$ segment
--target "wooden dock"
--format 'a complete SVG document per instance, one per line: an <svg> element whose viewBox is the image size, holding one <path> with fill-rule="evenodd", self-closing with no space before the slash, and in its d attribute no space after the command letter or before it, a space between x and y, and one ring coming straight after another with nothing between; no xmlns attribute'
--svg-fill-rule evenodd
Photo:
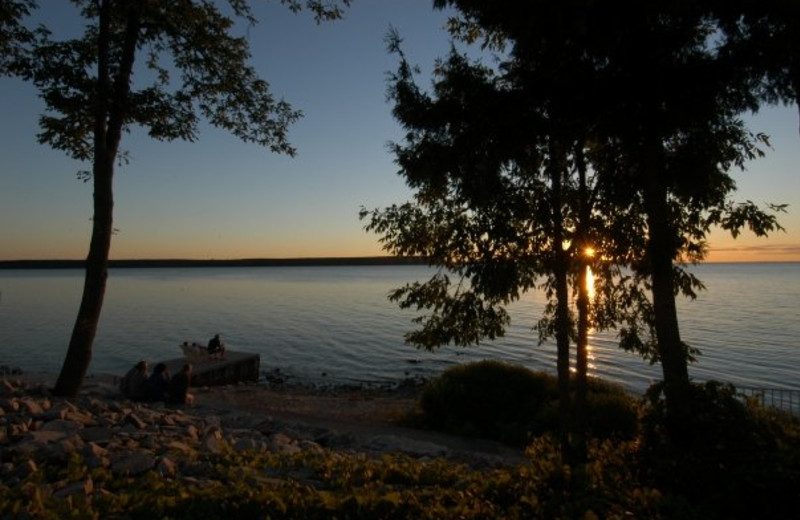
<svg viewBox="0 0 800 520"><path fill-rule="evenodd" d="M256 382L259 378L260 356L257 354L233 351L226 351L224 359L218 360L212 360L205 358L188 360L185 356L163 361L168 366L171 376L177 374L187 362L192 363L193 371L191 387L214 386L232 384L247 381Z"/></svg>

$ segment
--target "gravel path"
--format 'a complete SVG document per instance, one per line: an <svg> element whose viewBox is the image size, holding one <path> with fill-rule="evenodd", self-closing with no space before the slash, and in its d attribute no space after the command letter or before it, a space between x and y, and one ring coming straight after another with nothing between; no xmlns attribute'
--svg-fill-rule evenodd
<svg viewBox="0 0 800 520"><path fill-rule="evenodd" d="M256 429L264 433L284 433L293 438L313 441L332 450L373 454L400 452L413 457L429 459L440 457L478 467L512 466L528 462L522 451L493 441L467 438L403 426L400 421L408 412L413 410L420 387L402 387L395 389L343 388L338 387L318 388L295 385L268 386L264 382L216 387L191 388L197 402L185 411L189 413L217 416L231 427ZM117 396L117 377L101 375L85 379L82 393ZM55 382L55 374L29 373L22 376L22 380L35 381L50 386Z"/></svg>
<svg viewBox="0 0 800 520"><path fill-rule="evenodd" d="M462 437L402 426L399 420L415 406L417 391L412 389L386 390L354 389L317 389L300 387L272 388L257 384L195 389L197 399L196 412L206 408L211 413L226 415L248 426L265 431L283 431L297 437L315 441L332 449L380 453L390 451L400 451L412 456L432 458L440 456L452 460L479 466L498 466L524 464L526 459L521 451L496 442Z"/></svg>

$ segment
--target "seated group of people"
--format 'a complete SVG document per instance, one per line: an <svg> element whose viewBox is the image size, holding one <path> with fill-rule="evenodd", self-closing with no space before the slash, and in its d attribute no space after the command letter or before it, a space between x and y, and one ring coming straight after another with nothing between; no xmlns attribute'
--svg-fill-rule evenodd
<svg viewBox="0 0 800 520"><path fill-rule="evenodd" d="M213 360L217 360L224 359L226 350L225 344L221 341L219 333L210 339L206 347L199 343L195 342L190 343L185 340L180 346L185 356L190 359L194 359L198 361L203 361L208 359Z"/></svg>
<svg viewBox="0 0 800 520"><path fill-rule="evenodd" d="M193 404L194 396L188 392L191 382L192 364L185 364L180 372L171 377L167 365L163 363L158 363L151 374L148 374L149 367L147 361L140 361L125 374L120 383L120 391L130 399L136 401L146 401L151 402L160 401L177 404Z"/></svg>

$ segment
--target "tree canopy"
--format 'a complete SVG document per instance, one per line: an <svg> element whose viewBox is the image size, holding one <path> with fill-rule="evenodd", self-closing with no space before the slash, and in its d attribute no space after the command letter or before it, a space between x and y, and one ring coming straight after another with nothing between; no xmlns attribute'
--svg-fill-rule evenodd
<svg viewBox="0 0 800 520"><path fill-rule="evenodd" d="M661 362L671 411L685 406L689 379L687 365L694 351L680 337L675 298L680 293L693 297L703 284L682 266L705 258L707 232L716 225L737 234L746 226L759 236L780 228L774 215L750 202L736 203L731 197L736 188L730 172L762 154L768 138L749 133L740 116L768 98L761 87L768 74L742 73L748 65L717 39L723 24L708 4L635 4L610 0L599 2L483 2L476 0L436 0L435 6L457 8L449 29L457 40L482 43L482 49L496 52L492 67L471 61L454 50L438 64L431 92L418 87L394 35L391 47L402 60L389 85L395 116L406 130L405 143L393 146L400 172L415 191L413 202L361 214L391 253L424 255L441 270L429 282L408 285L391 294L403 306L432 311L417 320L423 328L406 336L410 342L429 348L450 342L468 344L501 335L508 318L503 306L542 283L552 300L539 332L556 338L561 379L569 378L569 340L577 335L572 327L568 283L579 296L579 318L591 315L596 327L618 327L622 346ZM589 261L581 254L588 246L597 251L593 265L603 270L597 299L590 310L578 280Z"/></svg>
<svg viewBox="0 0 800 520"><path fill-rule="evenodd" d="M94 185L94 204L92 236L87 261L83 295L66 357L55 388L57 394L74 395L80 387L91 359L91 351L104 298L113 225L113 177L116 164L126 156L119 148L123 135L134 126L143 127L152 138L160 140L195 140L201 120L228 131L244 141L266 147L275 152L295 155L287 136L288 127L302 115L283 100L275 99L266 81L251 67L248 39L234 35L235 25L256 23L248 0L215 1L211 0L144 1L134 0L72 0L84 23L82 35L71 39L56 39L47 27L37 27L31 37L20 21L36 4L27 0L3 0L3 29L4 61L9 71L35 84L47 108L40 119L39 141L91 165L91 170L81 174ZM349 0L280 0L291 11L310 10L317 22L338 18Z"/></svg>

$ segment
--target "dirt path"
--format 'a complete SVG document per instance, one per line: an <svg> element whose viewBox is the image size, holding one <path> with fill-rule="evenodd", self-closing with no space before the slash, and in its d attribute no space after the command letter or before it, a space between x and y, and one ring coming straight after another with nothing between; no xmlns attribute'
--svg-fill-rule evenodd
<svg viewBox="0 0 800 520"><path fill-rule="evenodd" d="M462 437L402 426L399 420L414 408L419 388L403 388L394 390L331 388L319 389L295 385L268 386L262 383L215 387L191 388L196 397L196 404L187 411L218 416L230 426L257 429L265 433L285 433L294 438L312 440L323 446L336 450L371 453L402 452L414 457L425 458L442 457L480 467L491 467L523 464L527 462L522 451L496 442ZM111 376L103 375L86 379L83 391L116 397L118 379ZM24 374L22 379L51 387L56 375L45 373Z"/></svg>
<svg viewBox="0 0 800 520"><path fill-rule="evenodd" d="M248 420L254 426L262 430L273 431L289 430L293 433L335 449L372 452L399 451L420 457L442 457L479 466L522 465L526 460L522 451L491 441L466 438L402 426L398 421L415 406L416 392L408 390L390 391L355 389L270 388L262 385L242 385L233 387L216 387L196 389L197 407L206 407Z"/></svg>

